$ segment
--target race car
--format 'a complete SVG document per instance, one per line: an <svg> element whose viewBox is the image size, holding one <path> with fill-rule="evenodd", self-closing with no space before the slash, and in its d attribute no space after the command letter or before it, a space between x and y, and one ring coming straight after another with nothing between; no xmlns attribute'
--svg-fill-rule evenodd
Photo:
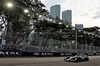
<svg viewBox="0 0 100 66"><path fill-rule="evenodd" d="M73 57L66 57L64 60L68 62L76 62L85 61L89 61L89 57L86 55L76 55Z"/></svg>

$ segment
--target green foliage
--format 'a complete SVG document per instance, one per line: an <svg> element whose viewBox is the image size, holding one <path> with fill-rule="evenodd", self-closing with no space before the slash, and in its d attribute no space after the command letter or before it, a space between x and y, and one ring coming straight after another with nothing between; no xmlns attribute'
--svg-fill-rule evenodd
<svg viewBox="0 0 100 66"><path fill-rule="evenodd" d="M94 46L100 46L100 38L96 38L96 40L94 42Z"/></svg>
<svg viewBox="0 0 100 66"><path fill-rule="evenodd" d="M22 32L20 31L24 32L27 31L28 25L25 25L28 23L29 19L30 18L26 15L20 15L18 19L18 16L17 16L11 20L13 26L12 27L13 31L16 32L20 32L18 31Z"/></svg>
<svg viewBox="0 0 100 66"><path fill-rule="evenodd" d="M0 0L0 14L3 13L7 16L7 19L6 19L9 23L9 20L12 24L12 29L15 34L15 36L18 32L22 33L26 33L28 35L30 33L29 26L28 26L30 18L29 19L28 14L26 14L22 11L25 9L29 9L31 4L32 7L36 6L34 7L39 7L40 9L40 6L36 3L35 5L29 2L29 0ZM38 22L34 23L35 32L39 32L37 33L41 32L45 34L46 35L40 35L42 36L49 39L49 38L53 38L54 39L63 41L70 40L75 40L75 30L71 30L73 29L69 27L67 28L66 29L66 25L60 24L56 24L60 22L58 21L62 21L57 17L56 19L57 23L53 23L46 20L40 21L37 20L38 16L35 15L34 12L31 14L31 19L36 19L37 21ZM100 39L94 36L84 34L83 32L78 32L78 41L80 44L84 44L86 43L88 44L95 43L93 44L97 46L98 44L100 47ZM98 31L96 30L100 29L99 27L94 27L90 28L85 28L82 30L89 32L93 32L98 33ZM11 8L8 8L6 5L8 1L9 3L9 1L13 3L15 5ZM41 4L41 7L45 5ZM43 11L47 11L45 10L43 9ZM67 21L66 23L68 23ZM80 36L81 34L81 38ZM2 29L2 26L1 27ZM67 36L69 37L66 37ZM85 41L86 40L88 41Z"/></svg>
<svg viewBox="0 0 100 66"><path fill-rule="evenodd" d="M24 31L25 33L26 29L27 28L29 27L24 25L27 24L28 20L29 22L29 18L26 13L25 15L23 11L25 7L26 8L29 8L27 6L23 1L19 0L1 0L0 3L0 12L3 12L7 17L8 22L11 21L13 26L12 27L14 32L20 31L19 30L23 32ZM8 6L7 8L7 3L9 2L13 3L13 7L9 8Z"/></svg>
<svg viewBox="0 0 100 66"><path fill-rule="evenodd" d="M19 40L19 37L22 38L24 34L23 33L30 34L29 33L29 24L28 26L29 22L29 18L27 13L26 15L24 12L24 9L28 9L30 7L25 3L27 3L26 0L25 1L21 0L0 0L0 14L4 13L3 14L8 18L6 18L7 22L8 23L6 27L9 27L9 25L10 21L12 25L12 32L13 30L12 34L15 34L11 36L13 36L18 35L16 36L18 37L12 40L16 43L16 41L15 40L18 40L16 39L18 38ZM7 3L10 2L13 4L13 7L9 8L8 6L7 8ZM5 37L5 38L8 42L8 39L11 39L9 37ZM9 28L7 30L7 35L9 31L11 31ZM23 34L21 35L20 36L21 33Z"/></svg>
<svg viewBox="0 0 100 66"><path fill-rule="evenodd" d="M3 25L0 25L0 30L1 32L4 27Z"/></svg>
<svg viewBox="0 0 100 66"><path fill-rule="evenodd" d="M49 38L50 38L63 41L63 40L66 41L68 37L65 36L67 36L66 33L69 32L70 32L71 35L71 31L68 27L67 29L66 26L62 24L60 24L49 22L46 20L42 20L44 21L40 21L35 24L35 32L41 32L49 36ZM43 37L48 38L46 36L40 35ZM69 40L71 40L72 39L70 35ZM67 32L67 30L68 30L68 31Z"/></svg>
<svg viewBox="0 0 100 66"><path fill-rule="evenodd" d="M83 30L90 32L94 32L98 30L99 28L100 30L100 27L92 27L90 28L84 28Z"/></svg>

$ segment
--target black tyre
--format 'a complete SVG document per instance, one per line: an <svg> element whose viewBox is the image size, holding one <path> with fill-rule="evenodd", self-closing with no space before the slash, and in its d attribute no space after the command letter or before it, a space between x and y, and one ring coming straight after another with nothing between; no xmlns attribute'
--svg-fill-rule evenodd
<svg viewBox="0 0 100 66"><path fill-rule="evenodd" d="M77 62L81 62L83 60L81 58L77 58L76 61Z"/></svg>
<svg viewBox="0 0 100 66"><path fill-rule="evenodd" d="M89 61L89 58L86 58L83 60L88 61Z"/></svg>

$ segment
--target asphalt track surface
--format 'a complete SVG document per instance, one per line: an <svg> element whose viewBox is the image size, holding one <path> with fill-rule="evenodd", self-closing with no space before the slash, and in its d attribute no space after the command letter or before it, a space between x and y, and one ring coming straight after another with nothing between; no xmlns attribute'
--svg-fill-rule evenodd
<svg viewBox="0 0 100 66"><path fill-rule="evenodd" d="M26 57L22 58L0 58L0 66L100 66L100 56L89 56L90 60L89 61L81 62L66 62L62 59L64 59L64 57L36 57L24 58Z"/></svg>

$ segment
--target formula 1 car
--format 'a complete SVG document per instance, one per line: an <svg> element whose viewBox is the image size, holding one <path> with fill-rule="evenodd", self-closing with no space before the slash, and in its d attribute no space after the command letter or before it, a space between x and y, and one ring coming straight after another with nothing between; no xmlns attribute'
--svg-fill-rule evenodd
<svg viewBox="0 0 100 66"><path fill-rule="evenodd" d="M78 62L85 61L89 61L89 57L86 55L76 55L73 57L66 57L64 60L68 62Z"/></svg>

